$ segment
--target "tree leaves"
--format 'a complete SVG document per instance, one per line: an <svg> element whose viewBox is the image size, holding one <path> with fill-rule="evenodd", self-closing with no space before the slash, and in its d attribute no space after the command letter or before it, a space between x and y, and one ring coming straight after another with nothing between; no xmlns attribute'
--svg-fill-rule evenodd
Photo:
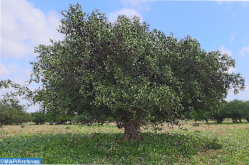
<svg viewBox="0 0 249 165"><path fill-rule="evenodd" d="M195 39L188 36L180 40L174 38L173 34L167 36L159 30L155 29L151 31L148 24L145 21L142 25L136 16L131 19L120 15L114 23L108 21L105 15L95 10L90 14L83 13L79 4L69 6L68 10L61 12L64 17L61 21L61 27L57 30L66 37L61 41L55 41L51 40L52 46L39 45L34 51L39 54L36 61L32 62L33 68L33 76L30 81L41 82L44 87L36 93L35 100L43 102L48 111L60 111L67 109L68 113L101 113L113 116L118 122L122 122L131 116L135 119L145 121L152 117L158 120L173 120L189 111L196 110L211 111L217 107L227 94L227 90L233 87L236 94L245 88L244 81L240 74L231 74L227 72L229 68L235 66L235 61L229 56L216 51L207 52L201 49L200 43Z"/></svg>

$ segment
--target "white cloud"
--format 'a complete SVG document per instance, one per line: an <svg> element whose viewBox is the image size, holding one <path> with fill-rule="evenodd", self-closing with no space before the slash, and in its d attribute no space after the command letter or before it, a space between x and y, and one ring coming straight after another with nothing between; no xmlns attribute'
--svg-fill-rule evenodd
<svg viewBox="0 0 249 165"><path fill-rule="evenodd" d="M9 76L11 73L11 71L7 69L6 68L1 62L0 64L0 76Z"/></svg>
<svg viewBox="0 0 249 165"><path fill-rule="evenodd" d="M11 71L12 73L19 76L20 75L22 75L22 79L23 78L27 80L30 76L31 70L25 68L18 64L12 63L8 65L8 67Z"/></svg>
<svg viewBox="0 0 249 165"><path fill-rule="evenodd" d="M40 44L50 44L49 38L52 38L58 40L62 39L62 35L57 32L56 28L58 28L60 24L60 19L56 12L52 12L45 13L39 9L34 7L32 3L30 3L25 0L1 0L1 58L17 59L24 58L31 59L27 56L33 55L34 47ZM6 79L10 79L16 83L23 85L30 78L30 74L31 70L26 68L24 63L16 64L18 63L4 64L0 63L0 77ZM4 89L4 88L0 90L0 98L1 100L1 95L14 90L13 88ZM34 111L38 109L38 106L33 106L28 109L28 111ZM21 104L25 104L27 101L21 100ZM27 62L26 66L29 64Z"/></svg>
<svg viewBox="0 0 249 165"><path fill-rule="evenodd" d="M230 55L231 57L232 53L230 50L224 48L226 47L223 46L223 44L219 50L221 53Z"/></svg>
<svg viewBox="0 0 249 165"><path fill-rule="evenodd" d="M232 43L235 37L235 34L233 33L231 34L231 38L230 42Z"/></svg>
<svg viewBox="0 0 249 165"><path fill-rule="evenodd" d="M150 10L150 6L147 4L148 0L120 0L120 1L124 8L120 10L113 12L109 14L108 15L109 21L114 22L117 18L118 15L125 15L129 17L137 16L140 17L140 22L144 21L143 20L141 14L138 12L148 11ZM150 0L151 2L154 0ZM134 9L135 8L137 9Z"/></svg>
<svg viewBox="0 0 249 165"><path fill-rule="evenodd" d="M150 10L150 6L147 5L147 1L149 0L120 0L120 1L124 7L130 7L132 8L137 7L139 10L144 11L148 11Z"/></svg>
<svg viewBox="0 0 249 165"><path fill-rule="evenodd" d="M122 5L126 6L127 5L131 5L133 7L137 5L141 2L141 0L121 0L119 1L123 4ZM145 0L143 0L144 3Z"/></svg>
<svg viewBox="0 0 249 165"><path fill-rule="evenodd" d="M12 63L8 65L8 69L9 67L12 72L13 73L17 73L18 71L17 64Z"/></svg>
<svg viewBox="0 0 249 165"><path fill-rule="evenodd" d="M249 54L249 46L242 48L240 52L239 53L241 54L240 57L243 57L247 54Z"/></svg>
<svg viewBox="0 0 249 165"><path fill-rule="evenodd" d="M230 73L231 74L232 72L233 74L236 69L237 68L232 67L228 69L228 73Z"/></svg>
<svg viewBox="0 0 249 165"><path fill-rule="evenodd" d="M31 70L29 69L24 68L23 66L15 63L7 64L9 65L4 65L0 63L0 76L5 79L10 79L15 82L20 84L24 84L24 82L28 80L30 77Z"/></svg>
<svg viewBox="0 0 249 165"><path fill-rule="evenodd" d="M140 22L142 22L142 17L136 10L132 9L125 8L118 11L116 11L114 12L109 14L108 19L109 17L109 21L113 22L117 19L118 15L125 15L129 17L137 16L140 17Z"/></svg>
<svg viewBox="0 0 249 165"><path fill-rule="evenodd" d="M22 58L34 53L34 47L40 44L49 44L49 38L60 39L63 37L59 34L56 30L60 24L60 20L56 12L50 12L46 14L39 9L34 8L32 4L24 0L2 0L1 23L1 56L3 57L18 58Z"/></svg>

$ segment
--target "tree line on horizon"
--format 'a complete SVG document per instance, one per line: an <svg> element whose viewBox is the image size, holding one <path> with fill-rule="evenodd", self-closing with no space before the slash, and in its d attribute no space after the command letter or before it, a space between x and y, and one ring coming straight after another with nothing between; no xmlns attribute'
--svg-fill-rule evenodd
<svg viewBox="0 0 249 165"><path fill-rule="evenodd" d="M105 115L101 114L93 116L92 114L82 114L62 115L59 113L51 112L45 112L41 110L34 112L26 112L25 106L21 105L19 101L14 99L7 100L3 98L0 102L0 128L3 124L6 125L11 125L15 124L16 125L29 122L33 122L36 124L45 124L45 122L56 124L64 124L68 122L71 124L84 124L89 126L95 123L102 125L107 121L111 122L115 122L114 119ZM195 122L200 121L205 121L208 123L209 120L213 120L218 123L222 123L226 118L232 119L233 123L242 122L242 118L249 122L249 101L244 101L235 99L228 102L224 102L222 106L212 114L204 113L197 113L194 111L185 114L184 120L194 120Z"/></svg>

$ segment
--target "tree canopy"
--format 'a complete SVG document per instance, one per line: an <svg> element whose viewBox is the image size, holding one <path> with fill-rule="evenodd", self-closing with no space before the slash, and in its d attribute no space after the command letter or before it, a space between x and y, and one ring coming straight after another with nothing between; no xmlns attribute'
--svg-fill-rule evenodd
<svg viewBox="0 0 249 165"><path fill-rule="evenodd" d="M118 127L125 127L124 139L140 139L140 126L150 121L154 122L171 121L182 117L182 115L189 111L214 111L226 97L228 89L233 88L235 94L239 92L245 88L244 81L240 74L229 73L228 69L235 66L235 62L228 54L223 54L219 51L208 51L202 50L199 41L189 36L179 40L171 34L167 36L161 31L156 29L150 30L149 24L145 22L141 23L138 17L129 18L125 16L119 16L115 22L109 22L105 15L95 10L90 14L83 13L80 4L75 5L70 5L69 9L61 12L64 17L61 21L58 31L64 35L64 39L60 41L51 40L51 45L40 45L34 49L38 55L36 61L30 62L33 66L33 73L30 82L34 82L41 83L43 87L37 90L34 94L34 101L41 101L49 111L55 111L63 113L86 113L111 116L116 120Z"/></svg>
<svg viewBox="0 0 249 165"><path fill-rule="evenodd" d="M13 87L16 91L4 94L0 100L0 128L4 122L4 124L11 124L15 123L18 124L26 122L31 121L31 117L29 113L26 112L26 110L27 106L21 105L19 100L18 97L23 96L25 97L23 98L29 98L30 91L27 86L23 86L13 82L10 80L0 80L0 89L4 87L5 88Z"/></svg>
<svg viewBox="0 0 249 165"><path fill-rule="evenodd" d="M25 111L25 106L21 105L20 105L18 100L12 97L4 97L4 98L0 100L0 127L2 127L2 124L11 124L15 123L16 124L20 124L26 122L31 121L31 117L30 114Z"/></svg>
<svg viewBox="0 0 249 165"><path fill-rule="evenodd" d="M236 100L233 100L227 103L225 107L226 113L228 118L230 118L234 121L232 122L237 122L238 119L241 123L241 119L244 118L248 117L248 105L241 100L234 99Z"/></svg>

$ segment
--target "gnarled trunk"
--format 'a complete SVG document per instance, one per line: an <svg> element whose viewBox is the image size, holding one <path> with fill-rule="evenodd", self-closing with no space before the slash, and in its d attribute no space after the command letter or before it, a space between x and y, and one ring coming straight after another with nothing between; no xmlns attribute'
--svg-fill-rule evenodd
<svg viewBox="0 0 249 165"><path fill-rule="evenodd" d="M124 135L123 139L128 140L126 139L138 140L139 142L140 138L140 124L141 126L140 120L136 120L132 121L131 119L129 120L127 120L124 124L125 132L124 130Z"/></svg>
<svg viewBox="0 0 249 165"><path fill-rule="evenodd" d="M117 126L119 129L123 128L125 129L124 132L123 140L127 140L129 139L138 141L141 140L140 135L140 128L142 121L141 109L136 109L136 117L134 120L134 116L131 114L125 111L122 114L122 119L121 121L119 120L114 116L112 117L116 120Z"/></svg>
<svg viewBox="0 0 249 165"><path fill-rule="evenodd" d="M2 126L3 122L0 121L0 129Z"/></svg>

